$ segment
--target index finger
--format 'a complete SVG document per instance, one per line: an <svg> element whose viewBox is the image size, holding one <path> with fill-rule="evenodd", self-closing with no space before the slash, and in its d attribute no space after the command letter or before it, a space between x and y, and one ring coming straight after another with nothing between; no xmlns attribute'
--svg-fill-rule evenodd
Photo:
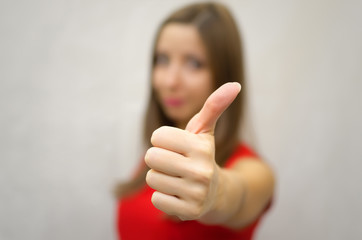
<svg viewBox="0 0 362 240"><path fill-rule="evenodd" d="M154 147L157 147L172 151L180 154L185 155L189 152L190 152L191 146L190 141L190 137L191 133L178 128L166 126L162 126L154 131L151 137L151 142Z"/></svg>

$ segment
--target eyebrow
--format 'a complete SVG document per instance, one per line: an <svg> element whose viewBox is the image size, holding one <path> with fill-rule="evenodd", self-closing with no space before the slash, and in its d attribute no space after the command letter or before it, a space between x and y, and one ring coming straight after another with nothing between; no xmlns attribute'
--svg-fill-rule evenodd
<svg viewBox="0 0 362 240"><path fill-rule="evenodd" d="M189 52L183 53L182 52L182 57L189 58L195 58L205 63L209 61L208 60L207 56L203 56L205 55L201 53L196 53L188 51ZM163 50L155 48L155 55L162 54L166 55L170 55L169 51L162 49Z"/></svg>
<svg viewBox="0 0 362 240"><path fill-rule="evenodd" d="M187 58L195 58L199 60L199 61L206 62L208 61L207 57L203 56L200 56L200 54L188 53L187 52L184 56Z"/></svg>

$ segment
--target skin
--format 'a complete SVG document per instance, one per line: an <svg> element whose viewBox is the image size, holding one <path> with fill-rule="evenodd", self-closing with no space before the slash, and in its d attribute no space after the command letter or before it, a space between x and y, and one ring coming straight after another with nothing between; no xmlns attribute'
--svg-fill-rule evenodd
<svg viewBox="0 0 362 240"><path fill-rule="evenodd" d="M206 63L203 68L189 69L189 57L190 53L206 59L205 49L195 28L191 25L169 24L162 30L156 50L168 56L166 61L157 62L154 71L153 85L157 93L166 114L177 123L178 128L165 126L155 130L151 138L152 147L146 152L145 159L146 164L151 168L146 177L147 184L155 190L151 200L154 206L167 214L175 216L182 220L197 220L206 224L218 224L234 229L242 228L257 218L270 200L274 189L274 177L270 168L264 163L255 159L240 159L230 170L219 167L215 161L214 128L218 118L232 102L240 91L240 83L227 83L212 93L212 77ZM180 97L181 101L176 104L168 104L166 99L171 96Z"/></svg>
<svg viewBox="0 0 362 240"><path fill-rule="evenodd" d="M156 91L158 99L166 115L174 121L178 127L184 129L189 120L200 110L207 98L212 93L213 87L213 82L207 56L206 50L196 29L192 26L181 24L168 24L162 31L156 47L156 61L153 73L153 86Z"/></svg>

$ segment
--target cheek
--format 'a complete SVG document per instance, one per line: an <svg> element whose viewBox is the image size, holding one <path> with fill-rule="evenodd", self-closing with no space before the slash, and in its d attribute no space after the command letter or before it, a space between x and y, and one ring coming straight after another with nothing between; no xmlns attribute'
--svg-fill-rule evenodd
<svg viewBox="0 0 362 240"><path fill-rule="evenodd" d="M200 77L199 80L200 80L198 86L197 84L196 91L200 94L198 95L204 96L208 96L212 93L213 89L213 80L211 75L209 71L205 71Z"/></svg>
<svg viewBox="0 0 362 240"><path fill-rule="evenodd" d="M197 79L198 80L193 82L193 86L190 86L190 89L192 89L192 97L195 103L199 103L197 104L202 106L210 94L212 93L213 89L213 83L210 74L205 73Z"/></svg>
<svg viewBox="0 0 362 240"><path fill-rule="evenodd" d="M156 69L153 70L152 79L152 86L157 92L160 89L162 81L161 82L162 76L161 71L160 71Z"/></svg>

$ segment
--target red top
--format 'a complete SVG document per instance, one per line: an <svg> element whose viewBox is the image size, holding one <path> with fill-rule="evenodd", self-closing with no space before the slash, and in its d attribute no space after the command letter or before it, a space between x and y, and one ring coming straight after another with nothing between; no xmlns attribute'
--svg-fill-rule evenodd
<svg viewBox="0 0 362 240"><path fill-rule="evenodd" d="M151 201L151 197L154 191L146 183L145 187L135 194L124 198L119 202L117 226L119 235L122 240L136 240L141 239L159 240L168 239L177 240L182 239L193 240L208 239L247 240L252 239L252 236L260 218L258 219L247 227L237 231L226 228L227 227L205 225L197 221L176 221L169 218L161 211L155 208ZM244 145L240 145L226 162L225 168L230 168L241 157L253 157L257 155Z"/></svg>

